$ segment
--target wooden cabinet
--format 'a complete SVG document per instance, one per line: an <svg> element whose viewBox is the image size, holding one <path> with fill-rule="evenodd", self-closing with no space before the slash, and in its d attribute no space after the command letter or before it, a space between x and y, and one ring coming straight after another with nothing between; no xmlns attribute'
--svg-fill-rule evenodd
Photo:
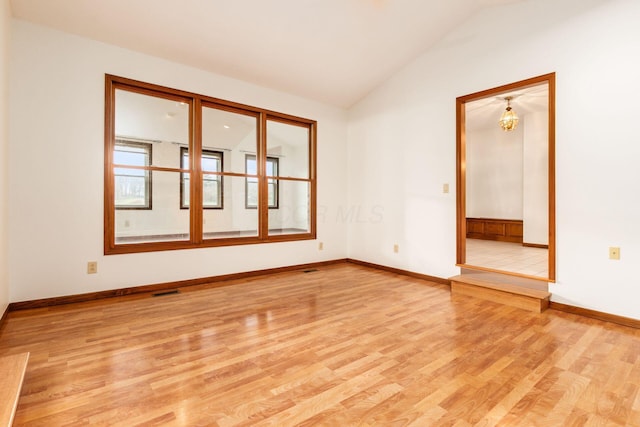
<svg viewBox="0 0 640 427"><path fill-rule="evenodd" d="M466 237L478 239L502 241L518 243L523 243L523 220L498 219L482 218L466 218Z"/></svg>

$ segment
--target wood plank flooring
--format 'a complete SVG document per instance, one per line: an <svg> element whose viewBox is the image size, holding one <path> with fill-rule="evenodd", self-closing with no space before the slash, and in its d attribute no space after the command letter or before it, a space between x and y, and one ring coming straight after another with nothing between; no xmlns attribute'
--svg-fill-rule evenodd
<svg viewBox="0 0 640 427"><path fill-rule="evenodd" d="M0 356L27 352L31 354L14 425L64 426L98 425L237 426L571 426L640 425L640 331L552 310L539 314L463 296L451 297L449 287L346 263L319 268L315 273L291 272L230 282L234 286L185 288L178 294L156 297L144 295L10 313L0 335Z"/></svg>

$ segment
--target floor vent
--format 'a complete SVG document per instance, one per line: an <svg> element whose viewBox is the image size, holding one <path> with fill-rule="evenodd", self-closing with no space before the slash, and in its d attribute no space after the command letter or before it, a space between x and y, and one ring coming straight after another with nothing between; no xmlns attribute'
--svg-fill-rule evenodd
<svg viewBox="0 0 640 427"><path fill-rule="evenodd" d="M151 295L154 297L170 295L177 294L179 293L179 290L175 289L173 290L171 290L154 293Z"/></svg>
<svg viewBox="0 0 640 427"><path fill-rule="evenodd" d="M304 273L311 273L319 271L316 269L309 269L307 270L303 270Z"/></svg>

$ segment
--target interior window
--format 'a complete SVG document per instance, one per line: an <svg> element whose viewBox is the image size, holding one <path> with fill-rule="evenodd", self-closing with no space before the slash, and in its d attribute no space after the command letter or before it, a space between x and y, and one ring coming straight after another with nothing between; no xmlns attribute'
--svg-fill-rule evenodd
<svg viewBox="0 0 640 427"><path fill-rule="evenodd" d="M105 165L105 209L104 216L105 254L112 254L310 239L315 239L315 180L316 121L311 120L187 92L114 76L106 75Z"/></svg>

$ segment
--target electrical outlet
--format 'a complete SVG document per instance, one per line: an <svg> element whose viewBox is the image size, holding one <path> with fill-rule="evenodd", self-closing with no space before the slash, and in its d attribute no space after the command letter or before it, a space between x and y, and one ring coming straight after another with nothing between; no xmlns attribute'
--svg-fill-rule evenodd
<svg viewBox="0 0 640 427"><path fill-rule="evenodd" d="M393 249L394 253L398 253L399 251L399 246L398 244L394 244Z"/></svg>
<svg viewBox="0 0 640 427"><path fill-rule="evenodd" d="M619 260L620 258L620 248L618 247L609 247L609 259L615 260Z"/></svg>
<svg viewBox="0 0 640 427"><path fill-rule="evenodd" d="M96 261L92 261L87 263L87 274L96 274L98 271L98 266Z"/></svg>
<svg viewBox="0 0 640 427"><path fill-rule="evenodd" d="M318 245L318 250L321 250L319 251L323 250L323 242L319 242Z"/></svg>

